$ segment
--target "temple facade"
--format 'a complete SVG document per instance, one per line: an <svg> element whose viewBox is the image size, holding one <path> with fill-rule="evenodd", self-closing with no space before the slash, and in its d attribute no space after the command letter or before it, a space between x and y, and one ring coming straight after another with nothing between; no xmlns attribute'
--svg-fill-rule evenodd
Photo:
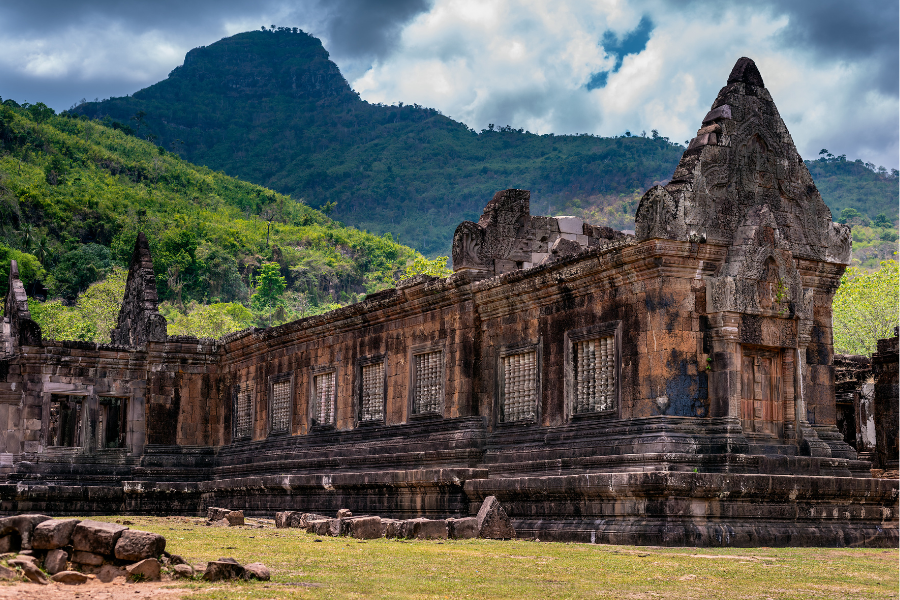
<svg viewBox="0 0 900 600"><path fill-rule="evenodd" d="M454 275L444 280L420 275L351 306L273 328L240 331L216 340L169 336L157 306L153 266L146 238L138 236L119 320L110 345L42 339L12 264L0 345L0 512L197 514L209 506L225 506L262 516L284 509L323 512L349 507L355 514L444 517L468 515L490 494L500 498L520 537L596 542L693 545L897 545L897 479L875 479L837 427L831 320L831 299L850 260L851 232L833 221L752 60L740 59L669 181L646 192L638 208L634 236L567 217L531 216L528 190L497 192L478 222L463 222L453 240Z"/></svg>

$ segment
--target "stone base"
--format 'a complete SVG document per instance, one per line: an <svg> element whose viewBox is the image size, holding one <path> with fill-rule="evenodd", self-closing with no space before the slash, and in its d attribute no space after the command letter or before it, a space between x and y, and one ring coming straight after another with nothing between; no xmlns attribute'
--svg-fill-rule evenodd
<svg viewBox="0 0 900 600"><path fill-rule="evenodd" d="M475 510L486 496L495 495L506 509L520 538L536 538L546 541L674 546L832 546L897 547L898 541L898 481L857 478L669 472L642 473L600 473L577 475L474 480L464 486Z"/></svg>

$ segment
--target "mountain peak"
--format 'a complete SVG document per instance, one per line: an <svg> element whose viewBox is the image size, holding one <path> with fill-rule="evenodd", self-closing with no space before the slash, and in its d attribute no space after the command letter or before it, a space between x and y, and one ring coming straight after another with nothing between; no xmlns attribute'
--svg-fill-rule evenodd
<svg viewBox="0 0 900 600"><path fill-rule="evenodd" d="M356 96L318 39L304 32L285 29L277 31L256 31L241 33L218 41L213 44L193 49L186 54L183 65L175 68L167 79L135 94L137 98L164 93L166 87L186 85L205 87L209 91L228 96L248 96L269 97L281 95L318 99Z"/></svg>

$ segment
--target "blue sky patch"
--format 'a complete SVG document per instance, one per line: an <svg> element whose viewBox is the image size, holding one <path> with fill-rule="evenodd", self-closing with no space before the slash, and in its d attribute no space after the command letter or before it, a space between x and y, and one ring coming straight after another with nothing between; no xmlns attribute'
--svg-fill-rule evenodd
<svg viewBox="0 0 900 600"><path fill-rule="evenodd" d="M600 44L608 55L615 58L615 64L611 71L602 71L592 74L586 86L588 90L602 88L607 84L609 74L617 72L620 68L626 56L639 53L645 49L654 28L652 21L645 15L640 21L635 29L625 34L620 38L613 31L608 30L603 33Z"/></svg>

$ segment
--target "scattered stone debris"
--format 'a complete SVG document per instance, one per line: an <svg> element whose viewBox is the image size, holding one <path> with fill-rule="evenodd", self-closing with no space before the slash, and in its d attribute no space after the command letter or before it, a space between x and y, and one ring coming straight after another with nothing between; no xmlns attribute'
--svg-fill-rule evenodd
<svg viewBox="0 0 900 600"><path fill-rule="evenodd" d="M8 568L0 566L0 579L19 579L23 577L35 583L47 584L53 581L64 584L83 584L95 578L106 584L119 577L138 581L159 581L162 570L159 558L171 562L171 557L165 553L166 540L163 536L151 532L132 530L122 524L101 522L88 519L56 519L43 515L19 515L0 519L0 539L9 552L0 557L7 559ZM176 556L177 561L183 563L183 559Z"/></svg>
<svg viewBox="0 0 900 600"><path fill-rule="evenodd" d="M207 581L236 580L256 579L266 581L270 580L270 571L263 563L253 563L246 565L242 565L232 558L221 558L216 561L209 561L203 575L203 579Z"/></svg>
<svg viewBox="0 0 900 600"><path fill-rule="evenodd" d="M515 539L516 533L508 516L496 497L490 495L484 502L477 517L438 519L419 518L402 520L382 518L377 516L353 516L350 510L344 509L338 510L336 518L330 518L319 514L296 511L286 511L275 513L275 528L298 528L317 535L334 537L347 536L359 539L393 538L402 539L471 539L480 537L490 539Z"/></svg>
<svg viewBox="0 0 900 600"><path fill-rule="evenodd" d="M232 527L230 526L241 526L245 525L245 520L243 511L235 511L225 508L209 507L207 511L207 525Z"/></svg>

